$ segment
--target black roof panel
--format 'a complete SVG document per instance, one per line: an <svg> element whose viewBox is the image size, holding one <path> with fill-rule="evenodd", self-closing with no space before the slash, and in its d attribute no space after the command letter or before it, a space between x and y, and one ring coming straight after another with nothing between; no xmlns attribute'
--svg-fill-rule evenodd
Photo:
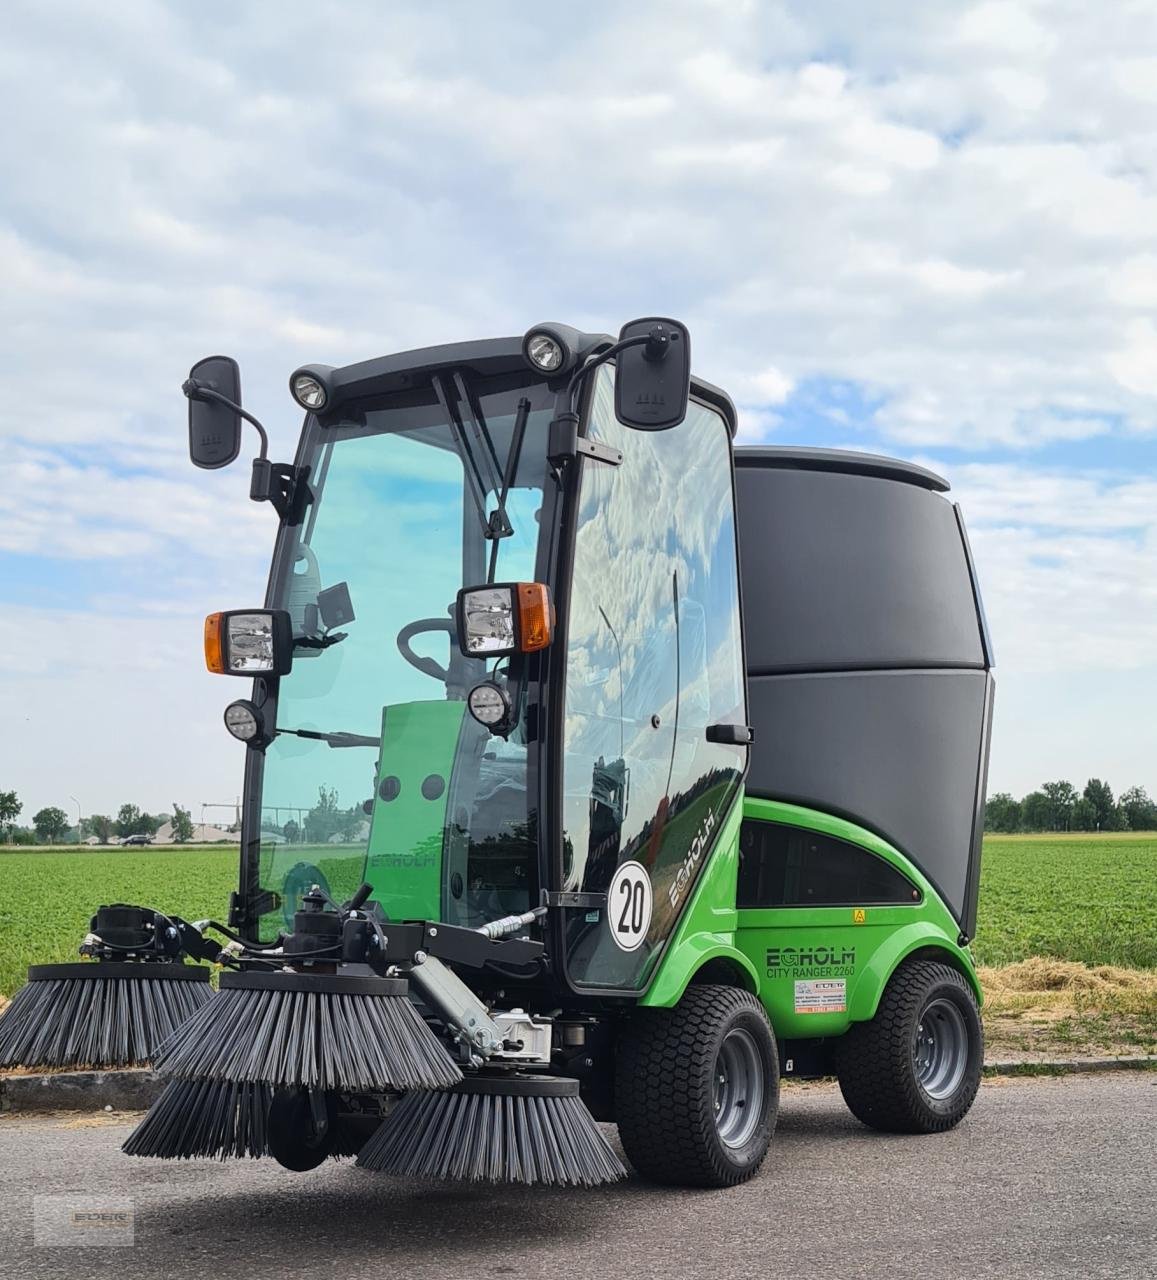
<svg viewBox="0 0 1157 1280"><path fill-rule="evenodd" d="M782 446L740 446L735 449L736 466L834 472L869 476L912 484L936 492L949 492L950 486L947 481L931 471L912 463L877 455L848 450Z"/></svg>

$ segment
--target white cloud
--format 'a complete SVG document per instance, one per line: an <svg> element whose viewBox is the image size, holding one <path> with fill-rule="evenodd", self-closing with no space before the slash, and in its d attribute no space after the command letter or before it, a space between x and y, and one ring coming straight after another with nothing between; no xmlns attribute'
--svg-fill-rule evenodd
<svg viewBox="0 0 1157 1280"><path fill-rule="evenodd" d="M1126 435L1135 443L1157 438L1157 331L1146 313L1157 300L1157 166L1151 110L1157 25L1151 4L1121 1L1111 15L1082 2L834 5L642 3L597 11L578 29L564 10L527 16L521 6L343 4L340 27L318 9L260 3L231 10L212 46L198 38L196 11L160 0L68 1L51 8L19 2L7 17L0 86L10 130L0 221L0 321L6 333L1 551L179 575L198 610L216 582L240 593L259 590L270 512L248 505L243 467L221 476L186 472L181 378L194 358L221 349L241 358L247 405L268 422L278 458L290 453L298 419L285 394L286 373L306 358L338 364L429 343L521 330L546 315L611 330L632 314L676 313L691 324L698 370L736 396L745 437L786 439L792 393L820 382L850 382L877 408L872 429L882 448L1004 450L1009 472L956 470L1001 619L997 641L1022 662L1136 664L1152 622L1083 604L1085 588L1144 603L1153 573L1151 524L1128 524L1151 497L1142 480L1093 479L1084 487L1015 464L1018 451ZM817 406L842 436L857 429L847 405ZM121 702L136 695L124 671L107 682ZM0 673L11 714L29 705ZM218 556L221 546L252 548L252 559Z"/></svg>

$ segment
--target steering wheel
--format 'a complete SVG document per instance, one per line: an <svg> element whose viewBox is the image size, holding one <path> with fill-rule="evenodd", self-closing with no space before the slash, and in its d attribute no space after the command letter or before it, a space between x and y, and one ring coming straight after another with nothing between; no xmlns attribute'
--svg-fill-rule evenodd
<svg viewBox="0 0 1157 1280"><path fill-rule="evenodd" d="M409 643L417 634L440 631L447 633L452 637L456 637L456 625L453 619L447 617L421 619L411 622L400 630L397 637L397 645L400 652L407 662L418 670L444 683L448 683L450 678L448 669L442 667L432 658L414 653Z"/></svg>

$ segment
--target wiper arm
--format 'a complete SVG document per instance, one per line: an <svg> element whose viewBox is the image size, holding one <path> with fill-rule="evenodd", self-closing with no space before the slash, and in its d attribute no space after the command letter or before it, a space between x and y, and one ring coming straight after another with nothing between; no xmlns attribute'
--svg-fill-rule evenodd
<svg viewBox="0 0 1157 1280"><path fill-rule="evenodd" d="M479 401L461 371L455 371L453 378L458 403L452 406L443 379L436 374L432 380L437 398L446 416L457 451L463 462L466 482L478 516L484 538L492 542L487 582L494 580L499 540L512 535L514 531L506 509L507 499L516 475L531 405L526 397L519 400L505 467L500 467L496 449ZM495 492L498 504L492 513L487 510L486 493ZM458 406L465 405L470 421L469 434ZM470 432L476 444L471 445Z"/></svg>
<svg viewBox="0 0 1157 1280"><path fill-rule="evenodd" d="M382 744L380 737L374 737L341 731L333 733L327 733L318 731L286 729L279 728L275 731L279 735L290 735L306 739L323 741L332 748L369 747L378 747Z"/></svg>
<svg viewBox="0 0 1157 1280"><path fill-rule="evenodd" d="M491 522L486 507L486 487L482 474L467 437L457 406L452 407L444 382L438 374L431 378L435 393L449 425L456 449L464 465L464 476L482 528L483 537L488 539L503 536L491 530Z"/></svg>
<svg viewBox="0 0 1157 1280"><path fill-rule="evenodd" d="M497 516L505 523L508 530L514 532L506 513L506 503L510 489L516 475L531 406L530 400L524 397L519 400L512 430L511 442L498 500ZM487 583L493 583L495 576L499 543L496 538L492 544L488 570Z"/></svg>
<svg viewBox="0 0 1157 1280"><path fill-rule="evenodd" d="M326 649L342 641L348 637L348 632L327 632L319 636L299 636L294 638L293 643L294 648L304 648L322 650Z"/></svg>

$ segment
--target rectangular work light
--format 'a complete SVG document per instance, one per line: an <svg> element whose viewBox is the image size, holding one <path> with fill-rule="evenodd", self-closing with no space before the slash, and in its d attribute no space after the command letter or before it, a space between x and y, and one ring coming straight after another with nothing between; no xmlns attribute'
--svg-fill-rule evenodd
<svg viewBox="0 0 1157 1280"><path fill-rule="evenodd" d="M282 675L290 671L292 656L292 632L290 616L285 610L235 610L211 614L205 619L204 640L206 665L210 672L239 676Z"/></svg>
<svg viewBox="0 0 1157 1280"><path fill-rule="evenodd" d="M550 644L553 625L553 609L549 589L542 583L506 583L464 588L459 592L457 603L457 625L459 645L465 656L486 658L544 649Z"/></svg>

